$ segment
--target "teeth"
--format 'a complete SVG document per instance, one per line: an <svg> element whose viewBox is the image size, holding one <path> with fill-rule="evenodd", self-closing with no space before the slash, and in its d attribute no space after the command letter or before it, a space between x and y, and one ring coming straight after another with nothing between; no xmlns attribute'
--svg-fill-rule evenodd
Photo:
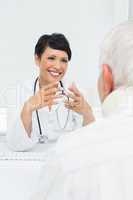
<svg viewBox="0 0 133 200"><path fill-rule="evenodd" d="M56 72L51 71L50 74L54 76L59 76L60 74Z"/></svg>

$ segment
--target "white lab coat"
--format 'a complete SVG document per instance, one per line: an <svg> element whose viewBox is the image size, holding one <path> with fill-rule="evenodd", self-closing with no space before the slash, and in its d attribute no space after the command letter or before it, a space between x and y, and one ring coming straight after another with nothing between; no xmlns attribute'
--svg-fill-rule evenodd
<svg viewBox="0 0 133 200"><path fill-rule="evenodd" d="M36 200L108 200L133 200L133 192L132 188L133 184L133 108L133 92L133 88L122 88L113 93L106 99L105 106L103 103L103 110L106 115L107 119L102 119L72 133L74 134L64 136L60 138L56 146L56 154L51 156L51 158L42 171L42 177L40 181L40 187L38 188L39 192L31 199Z"/></svg>
<svg viewBox="0 0 133 200"><path fill-rule="evenodd" d="M12 123L8 123L11 125L8 127L7 138L7 143L10 148L16 151L25 151L30 149L34 147L38 142L39 134L40 134L36 114L37 113L33 112L32 119L32 129L31 138L29 138L27 133L23 125L20 117L20 113L24 104L24 103L29 97L33 95L34 91L34 84L35 80L29 80L31 81L27 81L23 84L20 84L17 88L17 102L15 118L13 120L12 118ZM40 122L41 124L42 133L46 135L48 137L48 141L51 142L55 141L58 137L66 132L68 132L77 129L77 128L82 126L83 119L81 115L72 111L69 112L69 118L68 115L68 111L64 106L63 102L59 102L59 104L57 105L52 106L52 109L49 113L48 107L44 107L44 108L38 110ZM63 128L68 116L68 121L66 126L64 130ZM39 85L37 81L36 92L39 90ZM59 118L59 122L58 123L57 117L57 113ZM58 106L60 106L58 110L57 112L56 110Z"/></svg>

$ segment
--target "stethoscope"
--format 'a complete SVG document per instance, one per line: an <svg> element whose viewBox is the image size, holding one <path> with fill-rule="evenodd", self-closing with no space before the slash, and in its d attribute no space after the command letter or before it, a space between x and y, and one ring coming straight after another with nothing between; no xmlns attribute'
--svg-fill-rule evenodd
<svg viewBox="0 0 133 200"><path fill-rule="evenodd" d="M42 133L42 131L39 115L38 110L34 111L36 112L37 121L38 123L39 133L39 137L38 142L41 143L46 143L48 141L48 137ZM66 120L64 125L65 126L61 127L61 124L59 120L58 107L57 107L56 111L55 109L58 124L61 130L65 130L66 127L68 123L70 111L68 108L67 112L68 110ZM69 102L69 97L66 95L63 85L62 81L60 81L60 85L62 89L61 91L62 95L64 95L67 99ZM37 83L39 79L39 78L38 76L35 80L34 85L34 96L36 92Z"/></svg>

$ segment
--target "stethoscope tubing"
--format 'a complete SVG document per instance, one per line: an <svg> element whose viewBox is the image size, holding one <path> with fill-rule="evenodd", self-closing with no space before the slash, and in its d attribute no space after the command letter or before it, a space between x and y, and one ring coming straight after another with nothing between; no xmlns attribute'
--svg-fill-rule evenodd
<svg viewBox="0 0 133 200"><path fill-rule="evenodd" d="M34 111L36 112L37 121L39 130L40 137L39 140L40 138L39 142L42 143L44 143L43 138L44 140L43 136L45 136L46 139L48 139L48 137L46 135L43 135L40 121L39 116L38 110ZM35 96L37 83L39 79L39 78L38 76L35 80L34 85L34 91L33 92ZM70 113L68 109L68 113L67 120L64 127L62 128L63 130L66 126L69 118L69 113ZM60 85L63 89L64 88L63 85L62 81L60 81ZM57 119L59 122L59 118L57 114ZM64 95L65 95L63 90L62 93ZM69 97L67 96L68 101L69 101Z"/></svg>

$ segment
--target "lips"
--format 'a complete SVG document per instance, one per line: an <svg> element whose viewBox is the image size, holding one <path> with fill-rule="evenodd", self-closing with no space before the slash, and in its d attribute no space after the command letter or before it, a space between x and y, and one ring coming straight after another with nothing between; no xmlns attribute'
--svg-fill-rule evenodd
<svg viewBox="0 0 133 200"><path fill-rule="evenodd" d="M51 76L56 78L60 76L62 73L63 72L58 72L57 70L49 69L48 71Z"/></svg>

